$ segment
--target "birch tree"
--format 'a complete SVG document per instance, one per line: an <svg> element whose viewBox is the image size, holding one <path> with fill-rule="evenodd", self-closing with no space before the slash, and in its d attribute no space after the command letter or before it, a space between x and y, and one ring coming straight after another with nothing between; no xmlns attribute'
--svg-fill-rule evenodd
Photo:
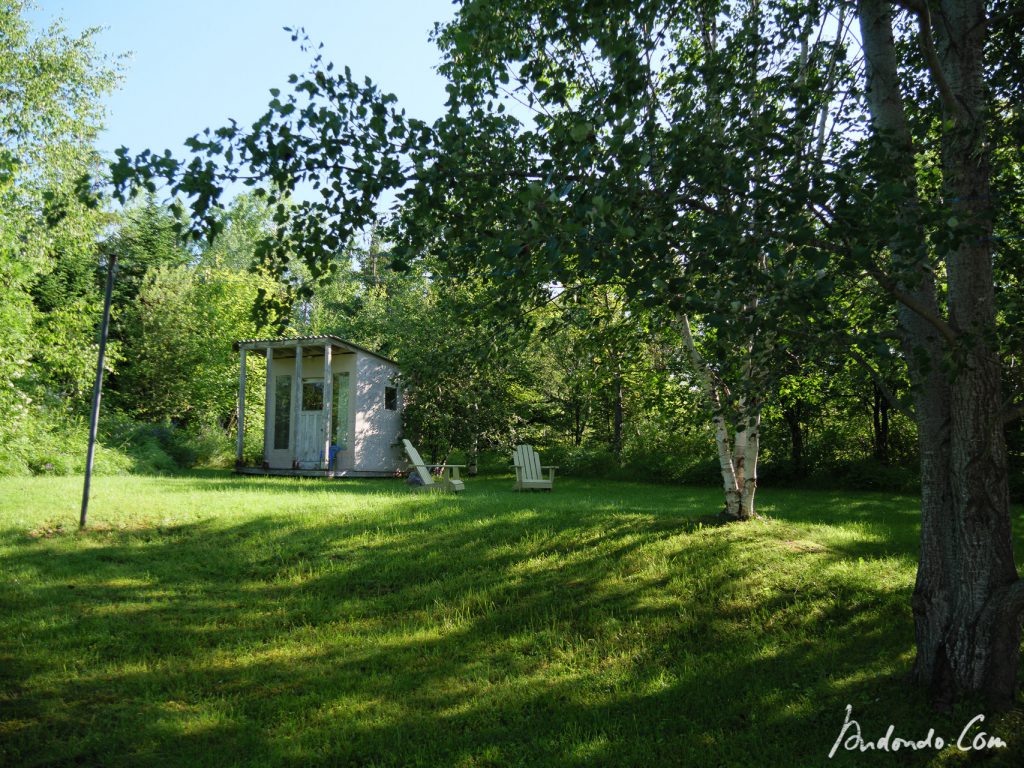
<svg viewBox="0 0 1024 768"><path fill-rule="evenodd" d="M812 224L776 191L784 179L806 189L805 177L831 144L821 111L837 78L842 45L822 34L824 11L806 23L752 1L723 16L720 5L609 2L588 4L583 14L556 2L518 2L498 13L488 3L469 3L441 39L450 54L446 71L453 82L453 107L470 113L490 140L466 139L463 121L453 118L437 126L441 145L462 147L424 169L420 188L447 189L448 209L460 212L442 223L446 237L474 243L460 269L507 263L520 283L571 282L584 276L621 284L633 301L673 309L679 333L715 422L727 518L753 517L761 407L768 395L778 326L796 318L792 310L815 300L816 286L805 248L780 248L775 226L807 231ZM507 172L506 195L483 194L466 168ZM495 116L516 106L532 111L535 127ZM437 197L413 194L410 200L421 224ZM703 358L698 350L706 331L715 339L716 359ZM789 282L767 302L758 293ZM779 133L777 146L765 138Z"/></svg>

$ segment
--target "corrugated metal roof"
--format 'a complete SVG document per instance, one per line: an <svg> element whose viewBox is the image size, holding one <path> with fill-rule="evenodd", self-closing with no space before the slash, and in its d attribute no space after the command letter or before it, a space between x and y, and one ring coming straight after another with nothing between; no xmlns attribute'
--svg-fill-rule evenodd
<svg viewBox="0 0 1024 768"><path fill-rule="evenodd" d="M242 344L252 345L269 344L278 344L292 342L297 346L306 342L325 342L329 341L354 351L359 351L370 355L394 365L399 365L396 361L362 346L333 335L318 335L316 336L284 337L236 340L233 344L233 348L236 352Z"/></svg>

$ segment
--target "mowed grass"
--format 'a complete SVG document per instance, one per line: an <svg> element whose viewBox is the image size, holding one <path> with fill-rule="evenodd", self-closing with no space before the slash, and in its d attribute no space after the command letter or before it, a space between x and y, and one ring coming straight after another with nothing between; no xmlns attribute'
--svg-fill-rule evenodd
<svg viewBox="0 0 1024 768"><path fill-rule="evenodd" d="M96 479L90 532L77 533L79 479L0 479L0 762L4 765L627 765L748 766L895 765L1024 765L1024 717L1018 712L986 719L982 729L1010 745L981 755L952 749L828 755L850 704L868 739L877 740L893 722L898 737L922 739L931 728L950 741L982 707L965 701L950 716L930 714L923 696L904 682L914 655L910 607L917 542L916 499L879 494L762 491L761 508L769 519L722 527L699 522L720 508L718 491L622 483L560 480L551 494L515 494L508 479L470 480L461 497L411 494L400 481L322 481L246 478L210 473L182 477L103 477Z"/></svg>

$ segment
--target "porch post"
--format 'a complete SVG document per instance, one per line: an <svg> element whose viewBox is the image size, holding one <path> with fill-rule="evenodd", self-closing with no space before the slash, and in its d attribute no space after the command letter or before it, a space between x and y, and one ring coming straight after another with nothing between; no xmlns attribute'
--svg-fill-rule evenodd
<svg viewBox="0 0 1024 768"><path fill-rule="evenodd" d="M265 401L264 444L264 452L263 450L264 463L269 466L270 454L273 444L274 413L272 409L272 398L274 389L272 368L273 358L273 348L268 346L266 349L266 368Z"/></svg>
<svg viewBox="0 0 1024 768"><path fill-rule="evenodd" d="M297 441L299 434L299 420L301 413L303 363L302 359L303 347L300 345L295 348L295 364L292 388L292 410L290 422L290 437L289 442L290 448L291 466L297 469Z"/></svg>
<svg viewBox="0 0 1024 768"><path fill-rule="evenodd" d="M325 470L332 469L330 461L330 448L333 442L331 432L333 397L332 345L328 342L324 347L324 371L323 394L324 399L323 408L323 461L322 465Z"/></svg>
<svg viewBox="0 0 1024 768"><path fill-rule="evenodd" d="M243 346L240 350L240 369L237 422L236 467L241 467L243 462L244 434L245 410L246 370L246 350Z"/></svg>

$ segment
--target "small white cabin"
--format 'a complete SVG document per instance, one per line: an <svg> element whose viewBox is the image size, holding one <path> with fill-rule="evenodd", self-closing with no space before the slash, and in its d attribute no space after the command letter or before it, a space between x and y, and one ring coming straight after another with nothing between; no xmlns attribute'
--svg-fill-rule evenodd
<svg viewBox="0 0 1024 768"><path fill-rule="evenodd" d="M329 336L243 340L234 343L240 354L239 419L236 470L241 473L337 477L344 476L365 477L393 475L402 465L401 452L402 401L397 382L399 367L391 360L350 342ZM267 360L263 463L260 467L243 467L245 378L247 353L263 355Z"/></svg>

